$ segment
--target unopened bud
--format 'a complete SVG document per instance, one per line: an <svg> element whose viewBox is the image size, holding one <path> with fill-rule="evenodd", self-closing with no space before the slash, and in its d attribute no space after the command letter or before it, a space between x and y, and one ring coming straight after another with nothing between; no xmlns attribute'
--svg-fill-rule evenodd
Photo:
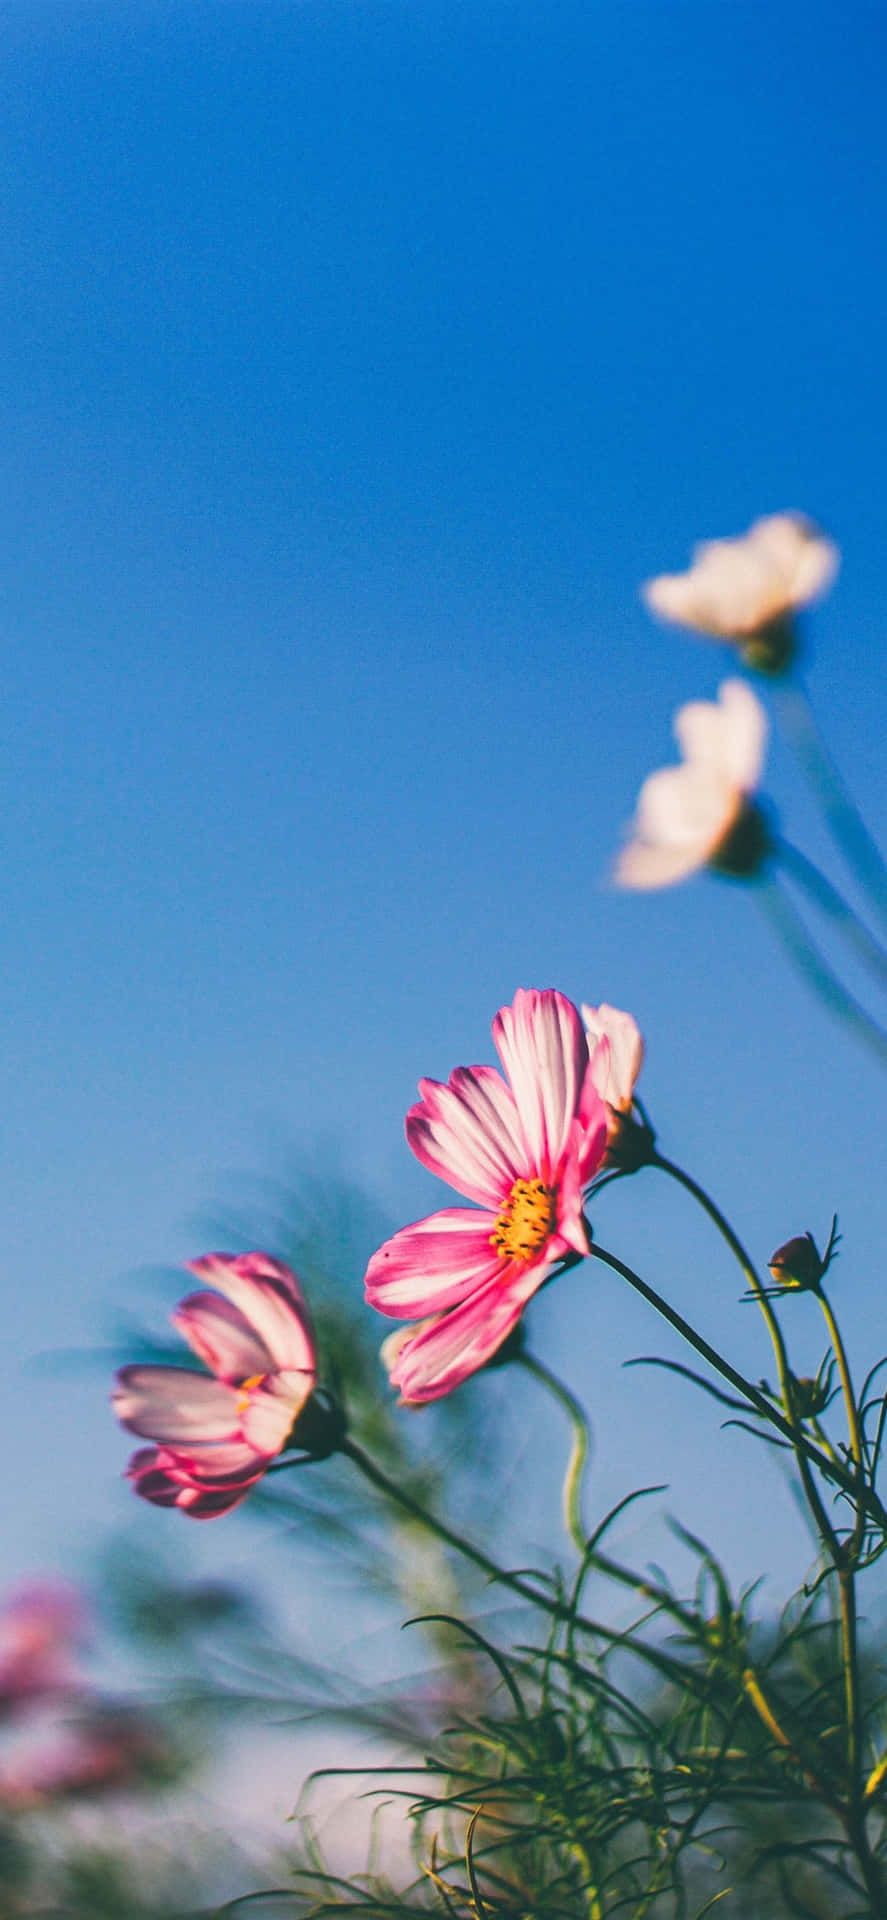
<svg viewBox="0 0 887 1920"><path fill-rule="evenodd" d="M816 1417L826 1409L829 1399L829 1383L818 1378L801 1376L793 1379L792 1393L796 1412L801 1419Z"/></svg>
<svg viewBox="0 0 887 1920"><path fill-rule="evenodd" d="M786 1290L817 1290L824 1274L827 1263L821 1259L811 1232L793 1237L776 1250L768 1262L770 1272L777 1286Z"/></svg>

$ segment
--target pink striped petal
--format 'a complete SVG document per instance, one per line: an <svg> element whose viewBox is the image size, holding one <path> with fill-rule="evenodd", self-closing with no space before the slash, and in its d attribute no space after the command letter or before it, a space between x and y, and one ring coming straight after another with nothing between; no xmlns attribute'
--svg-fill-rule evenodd
<svg viewBox="0 0 887 1920"><path fill-rule="evenodd" d="M382 1312L397 1317L421 1315L458 1304L488 1280L504 1272L505 1264L490 1242L496 1219L492 1212L456 1208L443 1210L399 1231L376 1251L370 1260L365 1279L366 1300Z"/></svg>
<svg viewBox="0 0 887 1920"><path fill-rule="evenodd" d="M127 1472L137 1494L154 1504L164 1507L178 1507L194 1518L210 1518L230 1510L244 1498L260 1475L233 1477L225 1484L216 1486L194 1482L164 1449L149 1448L140 1450L132 1457Z"/></svg>
<svg viewBox="0 0 887 1920"><path fill-rule="evenodd" d="M438 1317L398 1347L390 1378L406 1401L422 1404L448 1394L490 1359L517 1323L528 1300L545 1278L545 1268L534 1268L531 1273L525 1270L517 1280L503 1284L501 1279L489 1281L461 1306Z"/></svg>
<svg viewBox="0 0 887 1920"><path fill-rule="evenodd" d="M233 1384L256 1375L263 1375L273 1369L275 1363L266 1345L251 1328L240 1309L217 1293L197 1292L184 1299L171 1316L173 1324L219 1380Z"/></svg>
<svg viewBox="0 0 887 1920"><path fill-rule="evenodd" d="M411 1109L406 1120L407 1140L423 1165L480 1205L498 1208L519 1173L526 1170L526 1154L514 1097L495 1067L479 1066L455 1069L447 1086L427 1078L418 1084L422 1100Z"/></svg>
<svg viewBox="0 0 887 1920"><path fill-rule="evenodd" d="M588 1061L588 1048L578 1010L560 992L519 989L511 1006L500 1009L493 1024L493 1038L512 1088L533 1171L545 1181L556 1175L576 1112Z"/></svg>
<svg viewBox="0 0 887 1920"><path fill-rule="evenodd" d="M270 1391L263 1387L250 1394L242 1413L242 1428L244 1439L259 1453L271 1458L283 1448L297 1412L311 1390L314 1380L303 1375L289 1375L288 1378L306 1382L297 1405L287 1393Z"/></svg>
<svg viewBox="0 0 887 1920"><path fill-rule="evenodd" d="M212 1254L190 1263L190 1270L224 1294L240 1311L271 1357L275 1367L315 1371L316 1352L310 1318L300 1284L290 1268L261 1252L254 1252L239 1256Z"/></svg>
<svg viewBox="0 0 887 1920"><path fill-rule="evenodd" d="M238 1401L234 1389L206 1375L179 1368L149 1365L136 1365L123 1368L118 1375L118 1383L112 1395L114 1410L123 1425L138 1435L174 1445L223 1441L233 1439L239 1430Z"/></svg>
<svg viewBox="0 0 887 1920"><path fill-rule="evenodd" d="M597 1051L587 1066L580 1096L579 1107L573 1138L577 1170L580 1184L586 1184L601 1165L605 1157L610 1128L610 1117L607 1104L599 1090L599 1066Z"/></svg>

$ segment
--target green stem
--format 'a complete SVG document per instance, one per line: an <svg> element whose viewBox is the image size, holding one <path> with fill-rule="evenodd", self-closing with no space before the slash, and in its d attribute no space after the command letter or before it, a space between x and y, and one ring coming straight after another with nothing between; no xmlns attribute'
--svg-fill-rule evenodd
<svg viewBox="0 0 887 1920"><path fill-rule="evenodd" d="M849 864L867 890L882 916L887 922L887 866L855 806L833 761L820 731L803 682L795 678L773 687L773 697L786 732L807 776L816 792L835 840L843 852Z"/></svg>
<svg viewBox="0 0 887 1920"><path fill-rule="evenodd" d="M590 1436L588 1420L580 1403L564 1384L542 1363L525 1351L518 1356L518 1363L548 1389L566 1413L571 1426L572 1444L562 1489L562 1506L565 1529L581 1556L586 1552L587 1533L582 1520L582 1491L584 1474L589 1454Z"/></svg>
<svg viewBox="0 0 887 1920"><path fill-rule="evenodd" d="M816 1291L836 1357L846 1411L850 1449L858 1473L860 1485L864 1482L865 1458L862 1433L850 1369L845 1347L832 1306L821 1284ZM861 1549L865 1525L865 1511L858 1503L856 1523L847 1563L853 1565Z"/></svg>
<svg viewBox="0 0 887 1920"><path fill-rule="evenodd" d="M790 877L803 887L824 913L836 923L861 960L883 984L887 984L887 954L833 883L798 849L780 837L775 843L775 849Z"/></svg>
<svg viewBox="0 0 887 1920"><path fill-rule="evenodd" d="M774 879L762 877L756 889L756 896L769 917L793 962L832 1013L845 1022L857 1036L883 1063L887 1065L887 1035L839 980L813 942L793 905Z"/></svg>
<svg viewBox="0 0 887 1920"><path fill-rule="evenodd" d="M743 1244L720 1209L703 1187L675 1163L654 1151L649 1162L680 1184L697 1202L715 1226L734 1256L762 1312L772 1343L783 1404L787 1416L790 1435L807 1502L821 1538L832 1553L837 1548L837 1539L812 1476L795 1403L793 1378L790 1370L784 1338L778 1320L756 1268Z"/></svg>
<svg viewBox="0 0 887 1920"><path fill-rule="evenodd" d="M616 1256L607 1251L597 1242L592 1242L590 1253L624 1278L680 1335L708 1364L737 1390L754 1410L773 1426L827 1478L855 1497L861 1499L881 1528L887 1533L887 1510L870 1487L859 1488L856 1474L852 1473L839 1462L832 1460L786 1419L766 1396L749 1381L678 1313L662 1296Z"/></svg>
<svg viewBox="0 0 887 1920"><path fill-rule="evenodd" d="M490 1580L504 1586L519 1597L578 1631L628 1648L665 1678L681 1683L701 1692L705 1682L694 1671L660 1650L629 1637L628 1631L612 1629L577 1613L574 1606L543 1593L522 1575L505 1570L462 1533L457 1533L436 1515L429 1512L394 1480L354 1441L346 1436L337 1450L350 1459L372 1485L442 1541L484 1572ZM640 1595L668 1608L688 1623L691 1618L668 1594L601 1557L595 1556L596 1563L606 1573L615 1567L615 1577L633 1586Z"/></svg>

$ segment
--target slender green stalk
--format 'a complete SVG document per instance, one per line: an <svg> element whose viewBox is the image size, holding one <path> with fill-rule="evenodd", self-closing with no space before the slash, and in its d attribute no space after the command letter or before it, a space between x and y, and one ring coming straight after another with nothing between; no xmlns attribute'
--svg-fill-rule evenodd
<svg viewBox="0 0 887 1920"><path fill-rule="evenodd" d="M887 1034L843 985L814 944L793 905L774 878L763 876L755 889L756 895L795 965L832 1013L845 1022L856 1035L883 1063L887 1065Z"/></svg>
<svg viewBox="0 0 887 1920"><path fill-rule="evenodd" d="M882 1529L887 1530L887 1511L871 1487L859 1487L857 1475L849 1470L839 1461L831 1459L781 1414L771 1400L748 1380L655 1290L622 1261L595 1241L591 1246L591 1255L609 1266L630 1284L720 1376L729 1382L767 1423L774 1427L826 1477L856 1499L861 1500Z"/></svg>
<svg viewBox="0 0 887 1920"><path fill-rule="evenodd" d="M784 729L822 806L834 839L887 923L887 865L861 817L831 757L819 728L803 683L798 677L773 686L773 695Z"/></svg>
<svg viewBox="0 0 887 1920"><path fill-rule="evenodd" d="M668 1680L681 1682L694 1690L702 1690L705 1681L694 1670L658 1649L633 1638L624 1630L611 1629L576 1612L575 1606L543 1593L521 1574L504 1569L462 1533L457 1533L413 1498L354 1441L346 1436L337 1449L350 1460L373 1486L427 1528L434 1535L485 1573L487 1577L575 1630L628 1648ZM604 1556L595 1556L595 1562L606 1574L614 1569L614 1576L633 1587L641 1597L666 1607L686 1624L693 1618L666 1591L606 1560Z"/></svg>
<svg viewBox="0 0 887 1920"><path fill-rule="evenodd" d="M572 1443L562 1490L562 1507L565 1528L581 1556L586 1552L587 1534L582 1518L582 1493L584 1473L589 1454L590 1436L588 1420L580 1403L564 1384L542 1363L525 1351L518 1356L518 1363L548 1389L567 1415L572 1430Z"/></svg>
<svg viewBox="0 0 887 1920"><path fill-rule="evenodd" d="M698 1203L718 1230L733 1254L757 1301L769 1331L777 1368L780 1390L791 1433L792 1443L807 1502L821 1539L833 1552L837 1544L836 1536L811 1473L795 1404L794 1386L783 1335L776 1315L756 1268L743 1244L713 1199L697 1181L675 1163L654 1151L649 1162L680 1184Z"/></svg>
<svg viewBox="0 0 887 1920"><path fill-rule="evenodd" d="M804 853L780 837L774 844L786 873L803 887L820 908L839 928L860 959L880 981L882 985L887 985L887 953L834 885Z"/></svg>

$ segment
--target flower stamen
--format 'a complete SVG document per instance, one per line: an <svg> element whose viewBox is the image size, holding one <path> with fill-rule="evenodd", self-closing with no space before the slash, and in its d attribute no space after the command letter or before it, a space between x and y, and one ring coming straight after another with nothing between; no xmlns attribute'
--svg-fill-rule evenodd
<svg viewBox="0 0 887 1920"><path fill-rule="evenodd" d="M490 1236L490 1243L502 1257L531 1262L555 1228L557 1190L537 1178L531 1180L517 1179L513 1184L507 1201L498 1216L494 1230Z"/></svg>

